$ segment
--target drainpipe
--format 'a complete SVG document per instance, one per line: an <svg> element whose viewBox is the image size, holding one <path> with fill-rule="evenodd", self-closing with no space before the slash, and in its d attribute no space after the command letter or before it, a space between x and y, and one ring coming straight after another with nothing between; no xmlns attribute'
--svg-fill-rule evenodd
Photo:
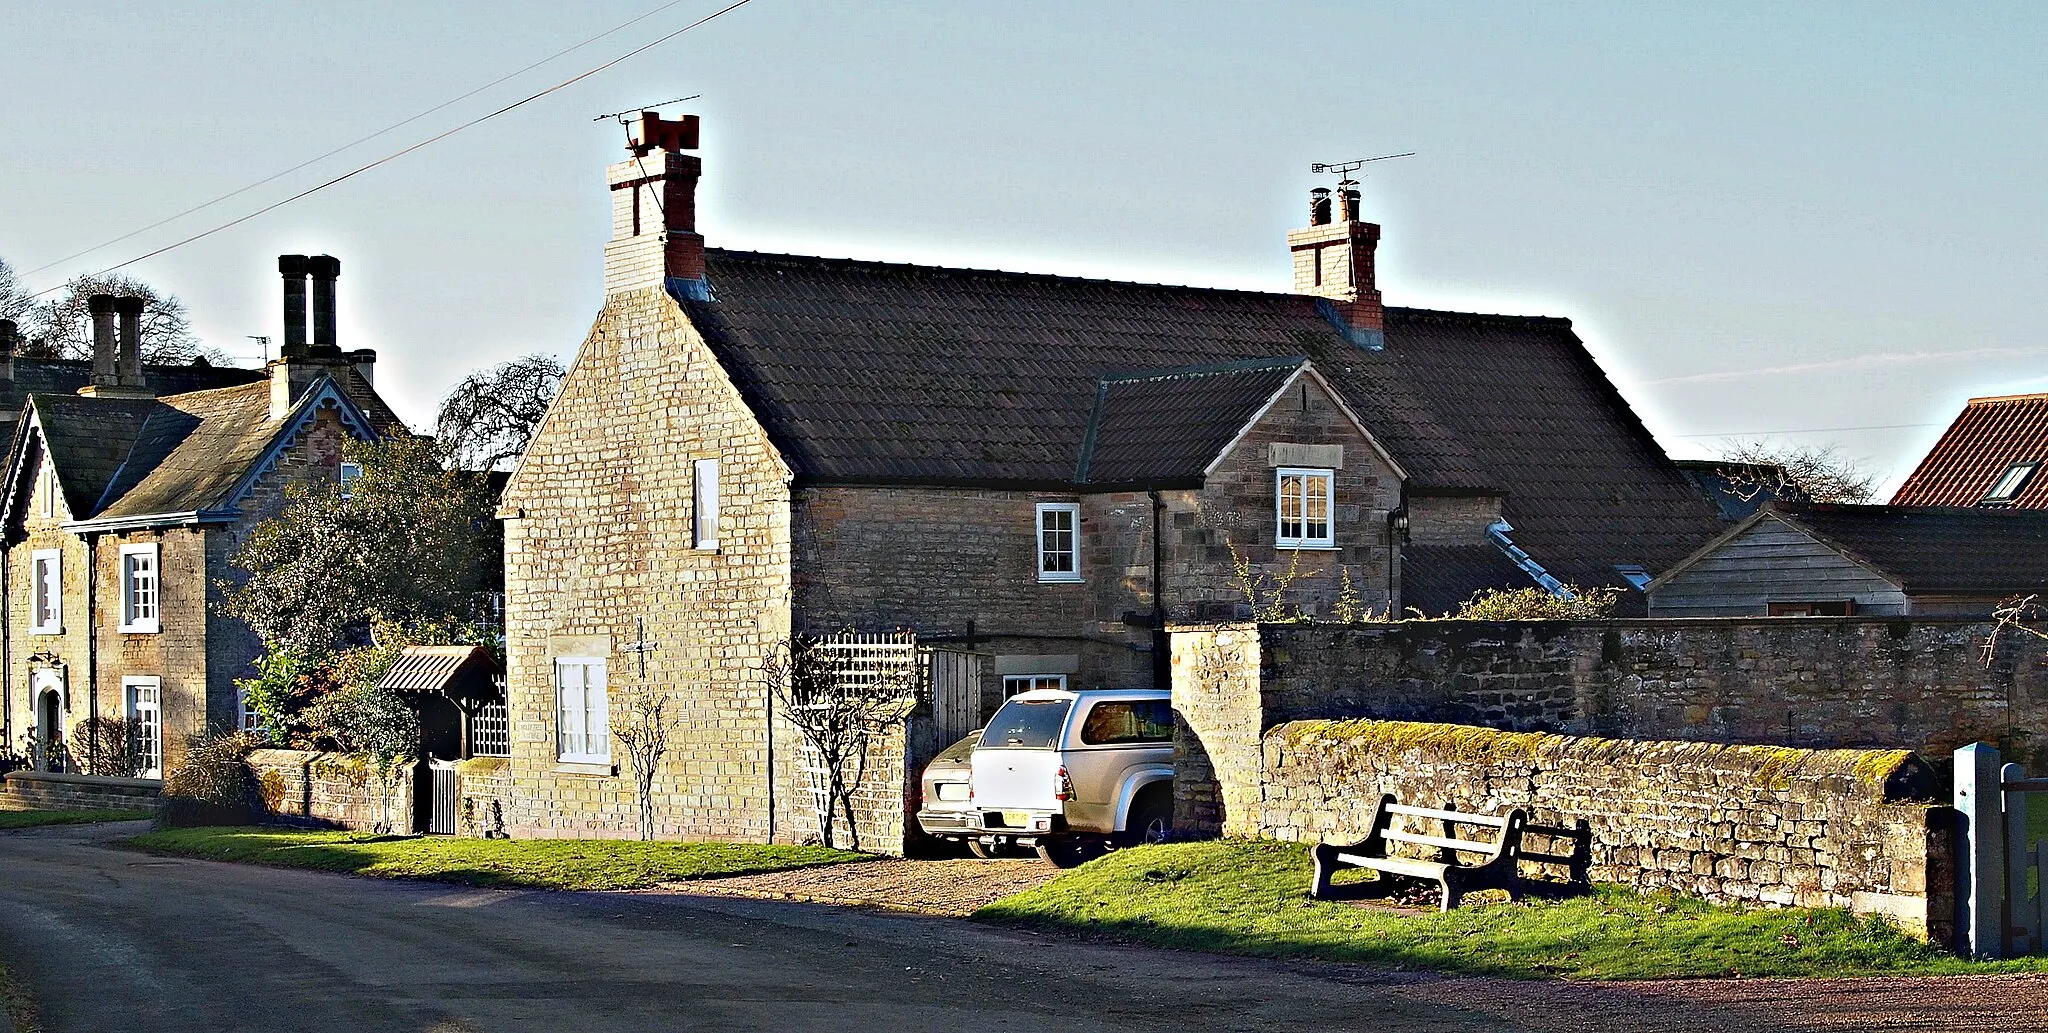
<svg viewBox="0 0 2048 1033"><path fill-rule="evenodd" d="M88 683L88 757L97 757L98 714L97 615L97 550L98 534L88 534L85 538L87 555L85 564L87 613L86 626L86 659Z"/></svg>
<svg viewBox="0 0 2048 1033"><path fill-rule="evenodd" d="M1151 587L1153 618L1153 661L1154 687L1161 690L1171 690L1170 646L1164 604L1163 565L1163 524L1164 502L1158 490L1152 489L1147 492L1152 504L1152 542Z"/></svg>
<svg viewBox="0 0 2048 1033"><path fill-rule="evenodd" d="M11 607L11 558L13 543L9 540L0 539L0 750L10 746L14 740L12 713Z"/></svg>

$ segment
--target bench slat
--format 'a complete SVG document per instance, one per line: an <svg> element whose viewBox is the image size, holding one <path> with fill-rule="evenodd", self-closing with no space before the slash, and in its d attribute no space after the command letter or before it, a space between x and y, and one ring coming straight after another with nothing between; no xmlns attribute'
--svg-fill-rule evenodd
<svg viewBox="0 0 2048 1033"><path fill-rule="evenodd" d="M1507 819L1502 817L1474 814L1395 804L1386 808L1391 813L1410 816L1448 820L1460 823L1491 826L1497 828L1505 828Z"/></svg>
<svg viewBox="0 0 2048 1033"><path fill-rule="evenodd" d="M1337 859L1352 866L1428 878L1437 878L1450 866L1442 863L1399 858L1374 857L1354 854L1340 854Z"/></svg>
<svg viewBox="0 0 2048 1033"><path fill-rule="evenodd" d="M1495 843L1441 837L1387 829L1380 834L1386 839L1420 845L1474 852L1492 852L1497 848Z"/></svg>

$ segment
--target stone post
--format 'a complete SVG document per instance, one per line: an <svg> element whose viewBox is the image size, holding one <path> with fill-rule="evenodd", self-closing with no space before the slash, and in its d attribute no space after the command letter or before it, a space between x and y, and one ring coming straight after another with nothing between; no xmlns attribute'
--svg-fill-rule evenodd
<svg viewBox="0 0 2048 1033"><path fill-rule="evenodd" d="M1957 750L1954 756L1954 806L1961 816L1962 845L1958 852L1958 949L1964 956L1977 959L1997 959L2004 954L2004 920L2005 858L2000 751L1984 743L1974 743Z"/></svg>

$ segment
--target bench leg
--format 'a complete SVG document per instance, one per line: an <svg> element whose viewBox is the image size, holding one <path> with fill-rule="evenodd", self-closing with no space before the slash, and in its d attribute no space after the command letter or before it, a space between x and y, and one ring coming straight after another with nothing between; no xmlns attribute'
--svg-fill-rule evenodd
<svg viewBox="0 0 2048 1033"><path fill-rule="evenodd" d="M1329 899L1332 887L1332 877L1337 864L1336 859L1338 848L1328 843L1320 843L1312 848L1313 868L1313 883L1309 894L1312 899Z"/></svg>
<svg viewBox="0 0 2048 1033"><path fill-rule="evenodd" d="M1462 897L1462 893L1455 880L1447 875L1439 880L1440 888L1440 912L1447 912L1457 907Z"/></svg>

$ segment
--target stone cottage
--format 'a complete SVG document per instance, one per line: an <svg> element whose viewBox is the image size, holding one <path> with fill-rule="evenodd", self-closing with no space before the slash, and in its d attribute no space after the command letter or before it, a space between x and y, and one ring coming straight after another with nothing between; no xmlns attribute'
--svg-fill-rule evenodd
<svg viewBox="0 0 2048 1033"><path fill-rule="evenodd" d="M632 692L664 693L683 708L660 803L665 834L757 839L786 834L788 732L777 733L757 671L763 653L791 632L902 630L981 659L978 710L1030 686L1157 684L1166 622L1284 611L1331 617L1450 608L1481 588L1580 583L1635 589L1721 527L1707 501L1665 456L1562 319L1385 308L1372 267L1381 228L1359 219L1355 183L1313 193L1310 224L1286 236L1294 293L1231 291L707 249L695 226L696 118L670 123L648 112L634 124L629 158L608 169L614 236L605 248L605 301L557 400L505 492L514 835L624 835L634 806L606 730Z"/></svg>
<svg viewBox="0 0 2048 1033"><path fill-rule="evenodd" d="M141 734L136 746L146 778L174 765L184 737L206 727L239 725L243 721L233 681L248 675L261 647L248 627L218 611L222 582L235 576L228 561L248 528L281 511L287 485L346 483L342 441L374 438L403 426L371 385L372 351L343 352L335 345L334 286L340 263L329 257L283 256L285 345L264 371L242 371L238 383L192 389L188 374L164 376L140 363L139 303L102 295L90 298L94 353L89 382L72 392L38 388L23 395L0 504L5 536L0 542L0 714L8 744L48 770L93 744L65 742L92 715L133 718ZM313 336L306 335L310 274Z"/></svg>

